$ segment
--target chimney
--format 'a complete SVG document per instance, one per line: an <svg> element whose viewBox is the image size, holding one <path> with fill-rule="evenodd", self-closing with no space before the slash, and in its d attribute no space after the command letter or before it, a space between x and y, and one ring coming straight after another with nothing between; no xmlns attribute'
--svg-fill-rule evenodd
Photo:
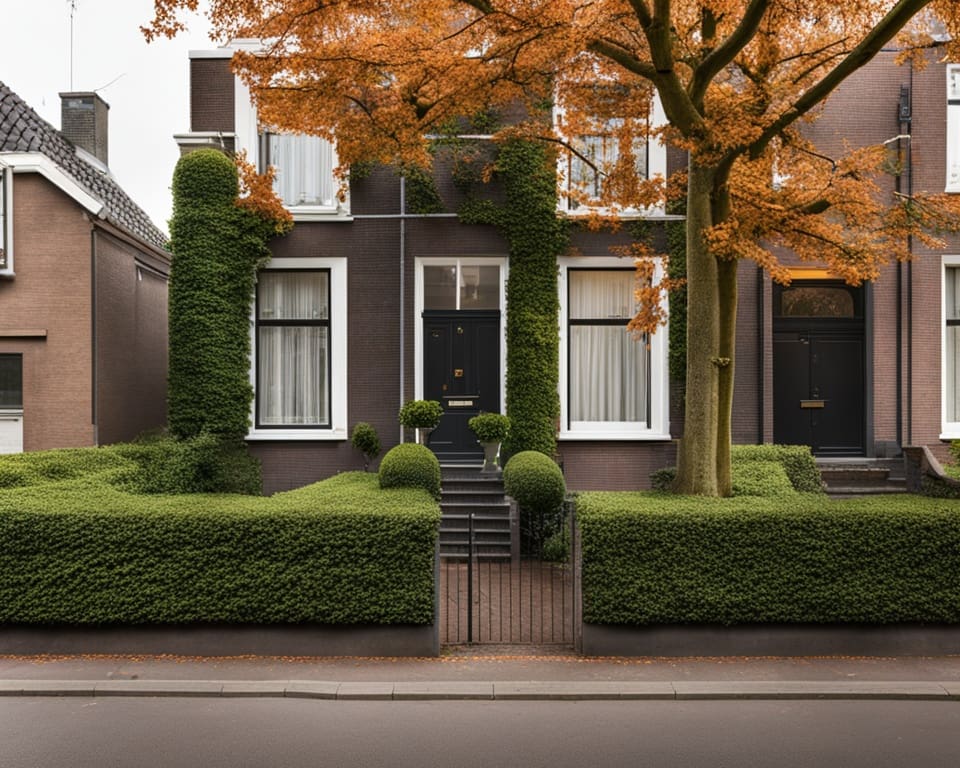
<svg viewBox="0 0 960 768"><path fill-rule="evenodd" d="M93 92L68 92L59 94L61 99L61 133L72 143L95 157L106 166L108 162L108 115L109 105Z"/></svg>

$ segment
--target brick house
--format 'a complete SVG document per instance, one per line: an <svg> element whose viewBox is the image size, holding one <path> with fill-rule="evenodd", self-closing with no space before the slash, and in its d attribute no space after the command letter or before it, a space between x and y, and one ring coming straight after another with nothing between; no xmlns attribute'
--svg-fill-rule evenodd
<svg viewBox="0 0 960 768"><path fill-rule="evenodd" d="M0 82L0 453L105 444L133 438L142 431L164 426L166 418L167 288L170 260L164 248L166 237L116 183L107 166L107 104L94 93L61 93L63 131L55 130L5 85Z"/></svg>
<svg viewBox="0 0 960 768"><path fill-rule="evenodd" d="M273 244L273 259L261 275L251 329L254 353L250 374L257 395L247 442L263 463L265 491L289 488L360 465L348 439L357 421L372 422L387 448L402 439L395 417L400 404L411 397L441 399L450 422L478 410L504 410L505 276L510 267L507 244L491 226L462 224L455 213L459 202L448 168L438 167L434 176L447 213L412 213L401 178L384 169L351 182L347 200L338 200L331 170L336 165L335 148L320 139L264 133L242 84L230 73L228 49L191 52L191 127L176 138L183 152L202 145L240 151L278 168L278 189L297 221L293 233ZM791 287L776 286L751 262L741 262L733 435L736 443L801 443L825 457L895 457L906 444L944 445L947 438L960 436L960 378L954 361L960 350L955 331L960 322L960 239L952 239L945 255L916 249L915 263L888 266L879 282L853 289L812 264L794 263ZM628 240L625 227L618 235L574 229L571 251L558 260L560 312L560 418L557 443L570 489L646 488L650 471L674 462L674 438L682 433L682 408L668 373L666 330L652 337L650 347L625 345L617 324L631 314L631 263L611 255L610 246ZM923 71L894 66L894 52L886 52L839 90L811 131L825 154L843 146L886 142L903 167L888 189L960 191L960 66L934 62ZM650 142L645 159L646 173L671 172L684 165L683 155ZM430 442L442 460L470 459L478 449L469 436ZM661 240L667 216L661 209L635 212ZM295 338L314 337L305 370L293 363ZM568 209L561 189L558 214L575 218L580 211ZM285 327L275 316L300 318Z"/></svg>

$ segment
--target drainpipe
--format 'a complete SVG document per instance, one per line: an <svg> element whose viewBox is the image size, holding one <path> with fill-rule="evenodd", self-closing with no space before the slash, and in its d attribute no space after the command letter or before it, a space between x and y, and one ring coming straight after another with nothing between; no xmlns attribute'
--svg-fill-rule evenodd
<svg viewBox="0 0 960 768"><path fill-rule="evenodd" d="M912 258L907 262L907 389L907 445L913 445L912 433L913 411L912 403L913 377L913 272L912 268L913 240L912 236L908 236L908 252ZM913 193L912 144L912 139L908 137L906 153L907 195L911 200ZM907 104L909 112L906 116L909 120L912 116L912 99L914 67L911 60L909 67L909 91L907 95Z"/></svg>
<svg viewBox="0 0 960 768"><path fill-rule="evenodd" d="M399 222L399 311L399 402L398 409L403 407L405 399L405 215L406 211L405 200L405 176L400 173L399 202L400 207ZM404 442L404 427L400 424L400 443Z"/></svg>
<svg viewBox="0 0 960 768"><path fill-rule="evenodd" d="M764 305L764 269L758 265L757 270L757 298L756 302L758 315L757 325L758 331L758 352L757 356L758 364L758 444L764 444L765 380L764 370L765 366L764 352L765 348L764 342L765 338L764 327L765 320Z"/></svg>

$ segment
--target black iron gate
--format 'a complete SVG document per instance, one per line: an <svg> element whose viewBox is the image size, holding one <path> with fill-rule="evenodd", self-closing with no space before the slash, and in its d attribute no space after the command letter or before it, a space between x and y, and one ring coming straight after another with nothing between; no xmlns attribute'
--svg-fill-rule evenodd
<svg viewBox="0 0 960 768"><path fill-rule="evenodd" d="M564 503L562 512L552 521L521 521L514 504L512 512L512 543L510 555L485 551L482 531L471 513L468 528L468 546L462 554L441 556L439 585L440 609L440 641L446 645L479 643L498 644L527 644L575 647L579 605L579 589L575 556L577 545L573 503Z"/></svg>

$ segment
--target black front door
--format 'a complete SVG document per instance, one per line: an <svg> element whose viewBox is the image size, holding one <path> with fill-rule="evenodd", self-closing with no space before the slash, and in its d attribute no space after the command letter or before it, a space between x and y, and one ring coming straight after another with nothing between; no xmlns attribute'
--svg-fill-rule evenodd
<svg viewBox="0 0 960 768"><path fill-rule="evenodd" d="M851 287L836 281L798 281L787 288L774 287L774 441L779 444L806 444L818 455L863 455L865 448L865 347L863 313L863 289Z"/></svg>
<svg viewBox="0 0 960 768"><path fill-rule="evenodd" d="M424 342L424 399L437 400L443 405L444 413L439 426L431 433L428 444L442 462L475 462L483 460L483 452L468 424L470 418L482 412L500 413L500 311L423 311Z"/></svg>

